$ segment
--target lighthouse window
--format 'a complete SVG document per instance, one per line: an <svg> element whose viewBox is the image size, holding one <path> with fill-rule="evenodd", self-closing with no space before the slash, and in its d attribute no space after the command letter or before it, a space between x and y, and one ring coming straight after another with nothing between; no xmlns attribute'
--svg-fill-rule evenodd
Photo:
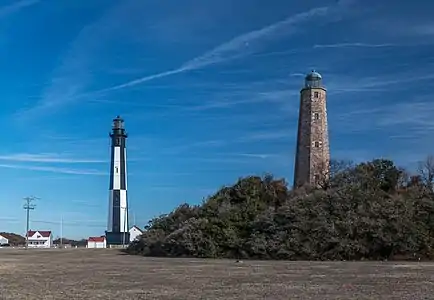
<svg viewBox="0 0 434 300"><path fill-rule="evenodd" d="M317 149L320 145L321 144L317 141L316 142L315 140L314 145Z"/></svg>
<svg viewBox="0 0 434 300"><path fill-rule="evenodd" d="M116 141L116 145L121 145L121 141L120 138L117 138Z"/></svg>
<svg viewBox="0 0 434 300"><path fill-rule="evenodd" d="M314 92L314 98L319 98L319 92Z"/></svg>
<svg viewBox="0 0 434 300"><path fill-rule="evenodd" d="M119 169L116 165L115 170L116 171L114 172L119 173Z"/></svg>
<svg viewBox="0 0 434 300"><path fill-rule="evenodd" d="M319 113L314 113L314 118L315 120L319 120Z"/></svg>

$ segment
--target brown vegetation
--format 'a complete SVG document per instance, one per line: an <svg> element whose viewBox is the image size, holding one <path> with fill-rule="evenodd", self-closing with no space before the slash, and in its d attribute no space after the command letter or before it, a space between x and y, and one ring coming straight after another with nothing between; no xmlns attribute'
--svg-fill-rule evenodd
<svg viewBox="0 0 434 300"><path fill-rule="evenodd" d="M129 246L128 253L155 256L300 260L335 260L432 259L434 255L434 195L433 191L434 169L434 159L430 158L420 164L420 174L411 176L403 168L399 168L391 160L379 159L357 165L333 162L326 182L322 182L319 188L306 187L294 190L288 189L285 180L277 180L270 176L261 177L253 176L241 179L232 186L223 188L198 206L182 205L169 214L153 219L140 239Z"/></svg>
<svg viewBox="0 0 434 300"><path fill-rule="evenodd" d="M434 264L414 263L399 264L388 262L313 262L247 261L237 263L233 260L219 260L176 258L150 258L120 254L117 250L103 249L46 249L36 250L0 249L0 300L25 300L48 299L56 300L71 299L171 299L183 300L208 299L222 300L241 299L305 299L348 299L384 299L416 300L425 299L434 293L434 286L430 282L434 274Z"/></svg>

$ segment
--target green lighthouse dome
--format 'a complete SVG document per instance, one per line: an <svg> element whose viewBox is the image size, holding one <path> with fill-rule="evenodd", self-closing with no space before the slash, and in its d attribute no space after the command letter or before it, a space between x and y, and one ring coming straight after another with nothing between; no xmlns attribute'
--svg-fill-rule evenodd
<svg viewBox="0 0 434 300"><path fill-rule="evenodd" d="M322 79L322 78L321 74L314 70L311 71L311 72L306 75L306 79L309 80L318 79Z"/></svg>
<svg viewBox="0 0 434 300"><path fill-rule="evenodd" d="M305 88L309 88L322 87L322 75L314 70L313 70L305 76Z"/></svg>

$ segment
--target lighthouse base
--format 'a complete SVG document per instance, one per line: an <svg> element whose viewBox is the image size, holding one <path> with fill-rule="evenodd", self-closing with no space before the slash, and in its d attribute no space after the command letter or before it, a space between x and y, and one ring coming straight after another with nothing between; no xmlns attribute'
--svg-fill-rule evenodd
<svg viewBox="0 0 434 300"><path fill-rule="evenodd" d="M113 245L128 245L130 242L130 233L128 232L106 232L108 231L105 232L106 236L106 242L108 246Z"/></svg>

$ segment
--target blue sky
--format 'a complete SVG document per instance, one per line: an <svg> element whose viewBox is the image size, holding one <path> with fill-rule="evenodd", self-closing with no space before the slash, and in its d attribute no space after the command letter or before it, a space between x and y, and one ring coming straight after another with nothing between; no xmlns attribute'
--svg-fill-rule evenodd
<svg viewBox="0 0 434 300"><path fill-rule="evenodd" d="M129 195L131 219L143 227L149 218L171 210L181 202L197 203L224 185L233 183L241 176L269 172L292 181L299 95L305 73L314 68L322 74L328 91L329 123L332 157L339 159L366 160L376 157L388 157L411 169L434 150L434 100L432 93L434 78L434 2L428 1L386 1L192 0L101 0L83 1L33 0L11 1L1 0L0 5L0 64L3 141L0 151L0 168L2 172L0 206L0 231L25 232L25 214L22 197L35 195L41 198L31 216L31 229L52 230L58 237L62 216L64 236L75 238L104 234L108 202L109 132L112 119L119 114L124 117L129 134L128 145Z"/></svg>

